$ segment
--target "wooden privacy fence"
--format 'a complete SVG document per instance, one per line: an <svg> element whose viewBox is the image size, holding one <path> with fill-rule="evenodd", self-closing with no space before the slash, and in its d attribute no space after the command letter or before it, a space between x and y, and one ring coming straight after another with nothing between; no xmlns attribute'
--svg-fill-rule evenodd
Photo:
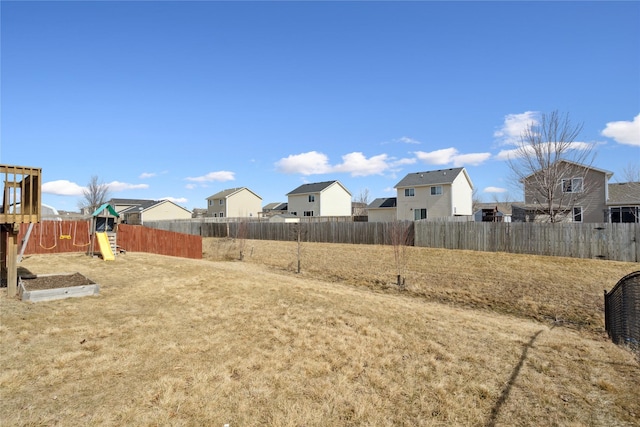
<svg viewBox="0 0 640 427"><path fill-rule="evenodd" d="M423 247L472 250L479 251L501 252L582 258L589 258L635 262L640 261L640 224L604 223L597 224L591 223L493 223L471 222L439 222L417 221L415 225L415 245Z"/></svg>
<svg viewBox="0 0 640 427"><path fill-rule="evenodd" d="M202 259L202 237L138 226L119 224L117 234L117 243L120 248L132 252L142 252L198 259ZM91 220L82 221L44 221L34 224L24 248L24 255L37 254L47 254L73 252L85 252L89 251ZM21 247L29 228L29 224L21 224L18 236L19 247Z"/></svg>
<svg viewBox="0 0 640 427"><path fill-rule="evenodd" d="M149 227L121 224L118 227L117 236L118 246L127 251L138 252L142 252L196 259L202 259L202 238L198 236L148 228Z"/></svg>
<svg viewBox="0 0 640 427"><path fill-rule="evenodd" d="M557 256L614 260L630 262L640 262L640 224L580 223L496 223L429 221L406 221L406 228L415 225L414 238L409 244L424 247ZM295 240L297 227L301 227L304 241L362 244L390 244L390 231L393 227L394 222L321 222L279 223L240 221L226 223L206 221L206 218L176 221L146 221L145 226L205 237L226 237L271 240Z"/></svg>
<svg viewBox="0 0 640 427"><path fill-rule="evenodd" d="M297 239L298 233L303 241L314 242L361 244L391 244L390 236L392 227L398 223L388 222L347 222L343 221L284 223L254 222L244 222L240 221L223 223L194 220L192 221L146 221L145 226L197 235L204 237L225 237L264 240L292 241ZM402 227L409 229L413 227L413 221L405 221L400 223ZM408 244L413 245L412 233Z"/></svg>

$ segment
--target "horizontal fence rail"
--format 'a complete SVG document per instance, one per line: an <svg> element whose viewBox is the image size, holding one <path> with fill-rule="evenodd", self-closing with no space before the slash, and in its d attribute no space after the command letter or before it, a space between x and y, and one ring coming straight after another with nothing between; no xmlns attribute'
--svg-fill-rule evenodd
<svg viewBox="0 0 640 427"><path fill-rule="evenodd" d="M604 295L605 315L605 327L609 336L614 343L627 346L640 357L640 271L637 271L622 278L609 293L605 291Z"/></svg>
<svg viewBox="0 0 640 427"><path fill-rule="evenodd" d="M432 221L425 220L412 222L407 221L405 225L415 224L414 239L409 244L424 247L556 256L640 262L640 224L578 223L559 223L553 224L531 223L499 223ZM246 227L242 234L248 239L269 240L294 240L296 226L305 228L305 241L362 244L390 244L389 235L393 222L324 222L276 223L252 221L212 222L204 218L178 221L147 221L144 226L206 237L238 237L239 227Z"/></svg>

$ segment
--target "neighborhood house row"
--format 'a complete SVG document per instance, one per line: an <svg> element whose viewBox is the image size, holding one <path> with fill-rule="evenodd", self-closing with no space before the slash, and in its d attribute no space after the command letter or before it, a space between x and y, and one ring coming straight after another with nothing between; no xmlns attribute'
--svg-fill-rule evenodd
<svg viewBox="0 0 640 427"><path fill-rule="evenodd" d="M639 222L640 204L640 182L618 183L609 183L612 172L574 163L568 162L567 174L558 180L554 205L549 206L538 185L538 176L534 173L523 180L524 202L514 203L487 203L473 204L473 184L467 171L464 167L409 173L395 185L396 197L377 198L365 206L358 206L365 213L369 222L404 220L445 219L465 219L496 222L519 221L535 222L548 218L549 209L559 211L560 221L587 222ZM110 203L120 215L124 222L131 224L142 224L146 221L174 219L187 219L197 216L217 218L268 218L272 221L290 222L299 220L303 217L349 217L356 214L351 192L338 180L303 184L286 194L287 202L270 203L262 207L262 197L247 187L225 189L207 198L207 208L192 212L168 200L111 199Z"/></svg>

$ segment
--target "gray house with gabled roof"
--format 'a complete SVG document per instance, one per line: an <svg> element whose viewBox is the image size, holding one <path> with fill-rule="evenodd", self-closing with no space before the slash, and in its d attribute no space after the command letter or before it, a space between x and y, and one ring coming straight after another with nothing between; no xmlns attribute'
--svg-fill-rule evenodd
<svg viewBox="0 0 640 427"><path fill-rule="evenodd" d="M407 174L395 187L397 191L397 220L406 220L434 219L458 216L472 215L472 200L473 184L465 168L460 167Z"/></svg>
<svg viewBox="0 0 640 427"><path fill-rule="evenodd" d="M288 200L288 213L297 216L351 216L352 213L351 194L347 188L342 185L338 180L303 184L287 194Z"/></svg>

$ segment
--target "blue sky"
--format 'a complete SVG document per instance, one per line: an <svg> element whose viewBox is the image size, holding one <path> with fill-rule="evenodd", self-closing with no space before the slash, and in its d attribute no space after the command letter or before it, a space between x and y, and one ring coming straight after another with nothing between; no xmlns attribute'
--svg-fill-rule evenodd
<svg viewBox="0 0 640 427"><path fill-rule="evenodd" d="M189 209L206 206L206 197L227 188L248 187L263 198L263 203L286 201L286 194L303 183L339 179L355 198L368 189L370 199L395 195L394 186L406 173L465 166L482 200L521 200L504 158L524 128L541 114L557 110L585 125L578 142L592 143L597 154L594 166L614 172L613 181L623 181L623 170L640 162L640 2L128 2L1 2L1 132L0 163L43 168L43 202L62 210L76 210L84 187L94 174L109 185L112 198L170 199Z"/></svg>

